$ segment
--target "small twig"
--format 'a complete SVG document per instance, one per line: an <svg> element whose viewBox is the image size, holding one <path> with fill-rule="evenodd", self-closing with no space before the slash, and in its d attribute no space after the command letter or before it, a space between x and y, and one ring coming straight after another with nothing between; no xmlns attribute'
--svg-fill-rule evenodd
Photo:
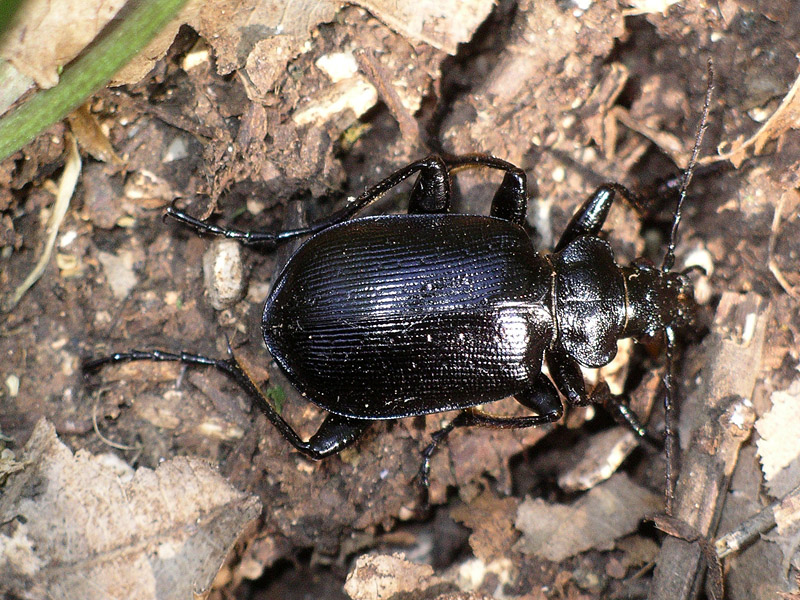
<svg viewBox="0 0 800 600"><path fill-rule="evenodd" d="M783 210L788 193L783 193L775 209L768 246L768 265L771 272L780 285L789 295L796 299L800 299L800 295L795 290L788 282L779 268L775 260L774 251L780 226L781 219Z"/></svg>
<svg viewBox="0 0 800 600"><path fill-rule="evenodd" d="M683 405L682 415L691 425L692 436L688 443L676 488L673 518L693 535L666 538L662 547L652 583L650 600L680 600L694 598L703 580L704 568L713 555L703 551L715 531L741 444L749 437L756 416L750 400L759 371L767 321L769 317L769 305L757 294L740 295L728 292L722 297L711 333L704 342L708 363L703 370L703 384ZM713 583L716 588L721 582L715 577ZM679 537L688 537L697 541L690 542ZM711 561L712 573L715 566L716 561Z"/></svg>
<svg viewBox="0 0 800 600"><path fill-rule="evenodd" d="M100 432L97 417L97 402L95 402L93 407L92 416L93 429L98 437L106 444L114 448L125 451L139 450L139 447L126 445L114 442L105 436Z"/></svg>
<svg viewBox="0 0 800 600"><path fill-rule="evenodd" d="M800 519L800 487L799 485L782 498L769 505L742 523L734 530L718 538L714 544L718 558L723 558L746 547L758 539L760 535L775 527L779 520L784 523L792 523Z"/></svg>
<svg viewBox="0 0 800 600"><path fill-rule="evenodd" d="M709 594L713 600L723 600L724 596L722 566L713 544L699 532L695 530L684 521L665 515L657 515L654 520L655 525L662 531L673 537L699 546L710 575L710 587Z"/></svg>
<svg viewBox="0 0 800 600"><path fill-rule="evenodd" d="M616 106L610 110L610 114L620 123L629 129L638 133L652 142L662 151L670 157L676 165L682 166L688 162L683 155L683 147L678 137L670 133L651 128L633 118L627 110L621 106Z"/></svg>
<svg viewBox="0 0 800 600"><path fill-rule="evenodd" d="M402 137L410 144L418 144L420 140L419 126L417 122L405 107L383 68L371 50L365 49L357 49L353 53L362 72L376 88L380 97L398 123Z"/></svg>
<svg viewBox="0 0 800 600"><path fill-rule="evenodd" d="M2 310L8 312L14 309L24 295L41 277L50 260L60 226L68 208L81 171L81 160L74 137L67 135L67 158L58 189L58 193L47 228L47 238L38 262L21 285L3 301Z"/></svg>

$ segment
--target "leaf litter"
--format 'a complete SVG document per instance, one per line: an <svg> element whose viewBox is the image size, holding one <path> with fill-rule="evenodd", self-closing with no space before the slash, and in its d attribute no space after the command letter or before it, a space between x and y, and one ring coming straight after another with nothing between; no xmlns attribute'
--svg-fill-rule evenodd
<svg viewBox="0 0 800 600"><path fill-rule="evenodd" d="M93 455L81 450L74 454L57 438L53 425L41 419L27 443L22 458L25 468L9 475L0 500L0 519L4 524L0 539L0 577L4 590L26 598L74 597L103 599L120 596L147 598L184 598L209 589L228 552L247 524L256 519L262 510L259 499L237 491L203 460L181 457L168 460L154 470L146 468L133 469L112 455Z"/></svg>

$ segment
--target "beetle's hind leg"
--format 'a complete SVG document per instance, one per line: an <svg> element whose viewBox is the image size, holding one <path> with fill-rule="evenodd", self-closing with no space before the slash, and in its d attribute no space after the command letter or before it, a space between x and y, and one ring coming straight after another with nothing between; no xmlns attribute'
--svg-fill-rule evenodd
<svg viewBox="0 0 800 600"><path fill-rule="evenodd" d="M367 420L349 418L333 414L327 416L317 431L307 442L302 440L290 425L277 413L254 380L232 354L229 359L217 359L186 352L174 353L157 350L150 351L133 351L113 354L83 363L83 373L90 373L107 364L142 360L177 362L190 365L213 367L227 375L248 394L255 404L286 440L307 457L317 460L336 453L355 442L372 422Z"/></svg>
<svg viewBox="0 0 800 600"><path fill-rule="evenodd" d="M195 218L173 205L166 210L165 215L199 232L236 240L246 245L270 247L295 238L313 234L348 220L396 186L413 175L419 173L419 177L412 190L409 203L409 214L433 214L449 212L452 192L450 174L460 169L480 166L505 171L505 176L492 201L491 215L523 226L527 209L526 178L523 170L508 162L491 156L480 154L442 157L434 154L410 164L394 172L347 203L345 207L328 217L304 227L280 231L243 230L215 225Z"/></svg>
<svg viewBox="0 0 800 600"><path fill-rule="evenodd" d="M450 211L452 191L450 177L447 166L442 158L437 155L432 155L420 161L420 172L410 194L408 210L408 214L435 214L446 213Z"/></svg>
<svg viewBox="0 0 800 600"><path fill-rule="evenodd" d="M446 426L432 434L432 440L422 453L422 461L418 474L419 482L423 490L425 504L427 504L430 472L430 459L437 447L449 434L454 428L476 426L500 429L537 427L558 421L563 416L563 406L556 389L547 377L540 373L530 387L515 395L515 399L538 414L534 415L511 417L492 415L474 408L469 408L462 411Z"/></svg>
<svg viewBox="0 0 800 600"><path fill-rule="evenodd" d="M446 156L444 160L447 164L451 173L467 168L482 167L504 171L504 178L493 198L490 211L490 215L523 226L525 223L528 201L527 192L527 179L524 171L515 165L504 160L485 154L470 154L457 156Z"/></svg>

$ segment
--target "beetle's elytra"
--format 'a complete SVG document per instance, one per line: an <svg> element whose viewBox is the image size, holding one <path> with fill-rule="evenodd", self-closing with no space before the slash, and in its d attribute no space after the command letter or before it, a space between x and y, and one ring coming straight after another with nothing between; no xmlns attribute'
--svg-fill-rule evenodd
<svg viewBox="0 0 800 600"><path fill-rule="evenodd" d="M645 432L618 397L612 397L603 383L587 394L580 367L602 367L614 358L618 339L665 332L668 345L666 386L668 407L672 400L670 365L675 331L689 323L695 307L691 281L685 272L671 271L677 225L708 112L708 95L692 162L684 177L668 252L660 268L640 259L629 266L617 265L610 245L597 237L616 196L633 196L619 184L603 184L579 208L551 253L536 252L523 227L527 206L525 173L514 165L494 157L480 154L455 157L429 156L395 172L328 219L300 229L268 233L228 229L200 221L173 207L166 214L196 230L235 239L247 245L271 246L301 236L310 236L288 261L266 301L262 318L262 332L267 348L303 396L329 413L310 440L304 442L274 409L234 357L219 360L194 354L157 351L117 353L85 363L86 371L111 362L148 359L212 366L227 373L249 394L268 419L297 450L316 460L335 453L354 442L371 422L453 410L462 411L449 425L437 433L423 454L421 480L427 484L430 454L453 427L476 426L523 428L554 422L563 414L562 396L572 405L603 401L643 437ZM450 214L451 171L467 167L500 169L505 175L492 201L490 216ZM417 174L407 215L353 218L356 213L404 180ZM475 408L511 395L536 414L518 417L500 417ZM552 380L540 372L546 361Z"/></svg>

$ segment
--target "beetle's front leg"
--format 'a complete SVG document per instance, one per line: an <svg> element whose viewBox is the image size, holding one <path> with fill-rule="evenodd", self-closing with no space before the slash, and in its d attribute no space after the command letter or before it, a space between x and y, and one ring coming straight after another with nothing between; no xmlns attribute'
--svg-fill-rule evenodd
<svg viewBox="0 0 800 600"><path fill-rule="evenodd" d="M556 253L580 236L597 236L603 226L617 194L622 195L633 207L642 208L642 203L635 194L622 185L615 183L606 183L597 188L594 192L575 213L566 227L554 249Z"/></svg>
<svg viewBox="0 0 800 600"><path fill-rule="evenodd" d="M548 351L547 356L548 367L556 385L571 406L585 406L591 404L598 404L603 406L617 422L627 427L641 440L649 446L657 448L658 444L648 433L635 414L630 409L623 396L612 394L604 381L599 382L589 395L586 391L585 382L579 364L565 351L557 347Z"/></svg>
<svg viewBox="0 0 800 600"><path fill-rule="evenodd" d="M558 342L554 347L548 350L546 354L547 364L551 375L556 386L571 406L584 406L589 404L590 400L586 392L584 378L579 364Z"/></svg>
<svg viewBox="0 0 800 600"><path fill-rule="evenodd" d="M592 391L590 398L590 403L602 405L606 410L618 423L625 426L638 436L638 438L653 448L659 448L662 444L651 436L630 408L624 397L611 393L606 381L600 381Z"/></svg>

